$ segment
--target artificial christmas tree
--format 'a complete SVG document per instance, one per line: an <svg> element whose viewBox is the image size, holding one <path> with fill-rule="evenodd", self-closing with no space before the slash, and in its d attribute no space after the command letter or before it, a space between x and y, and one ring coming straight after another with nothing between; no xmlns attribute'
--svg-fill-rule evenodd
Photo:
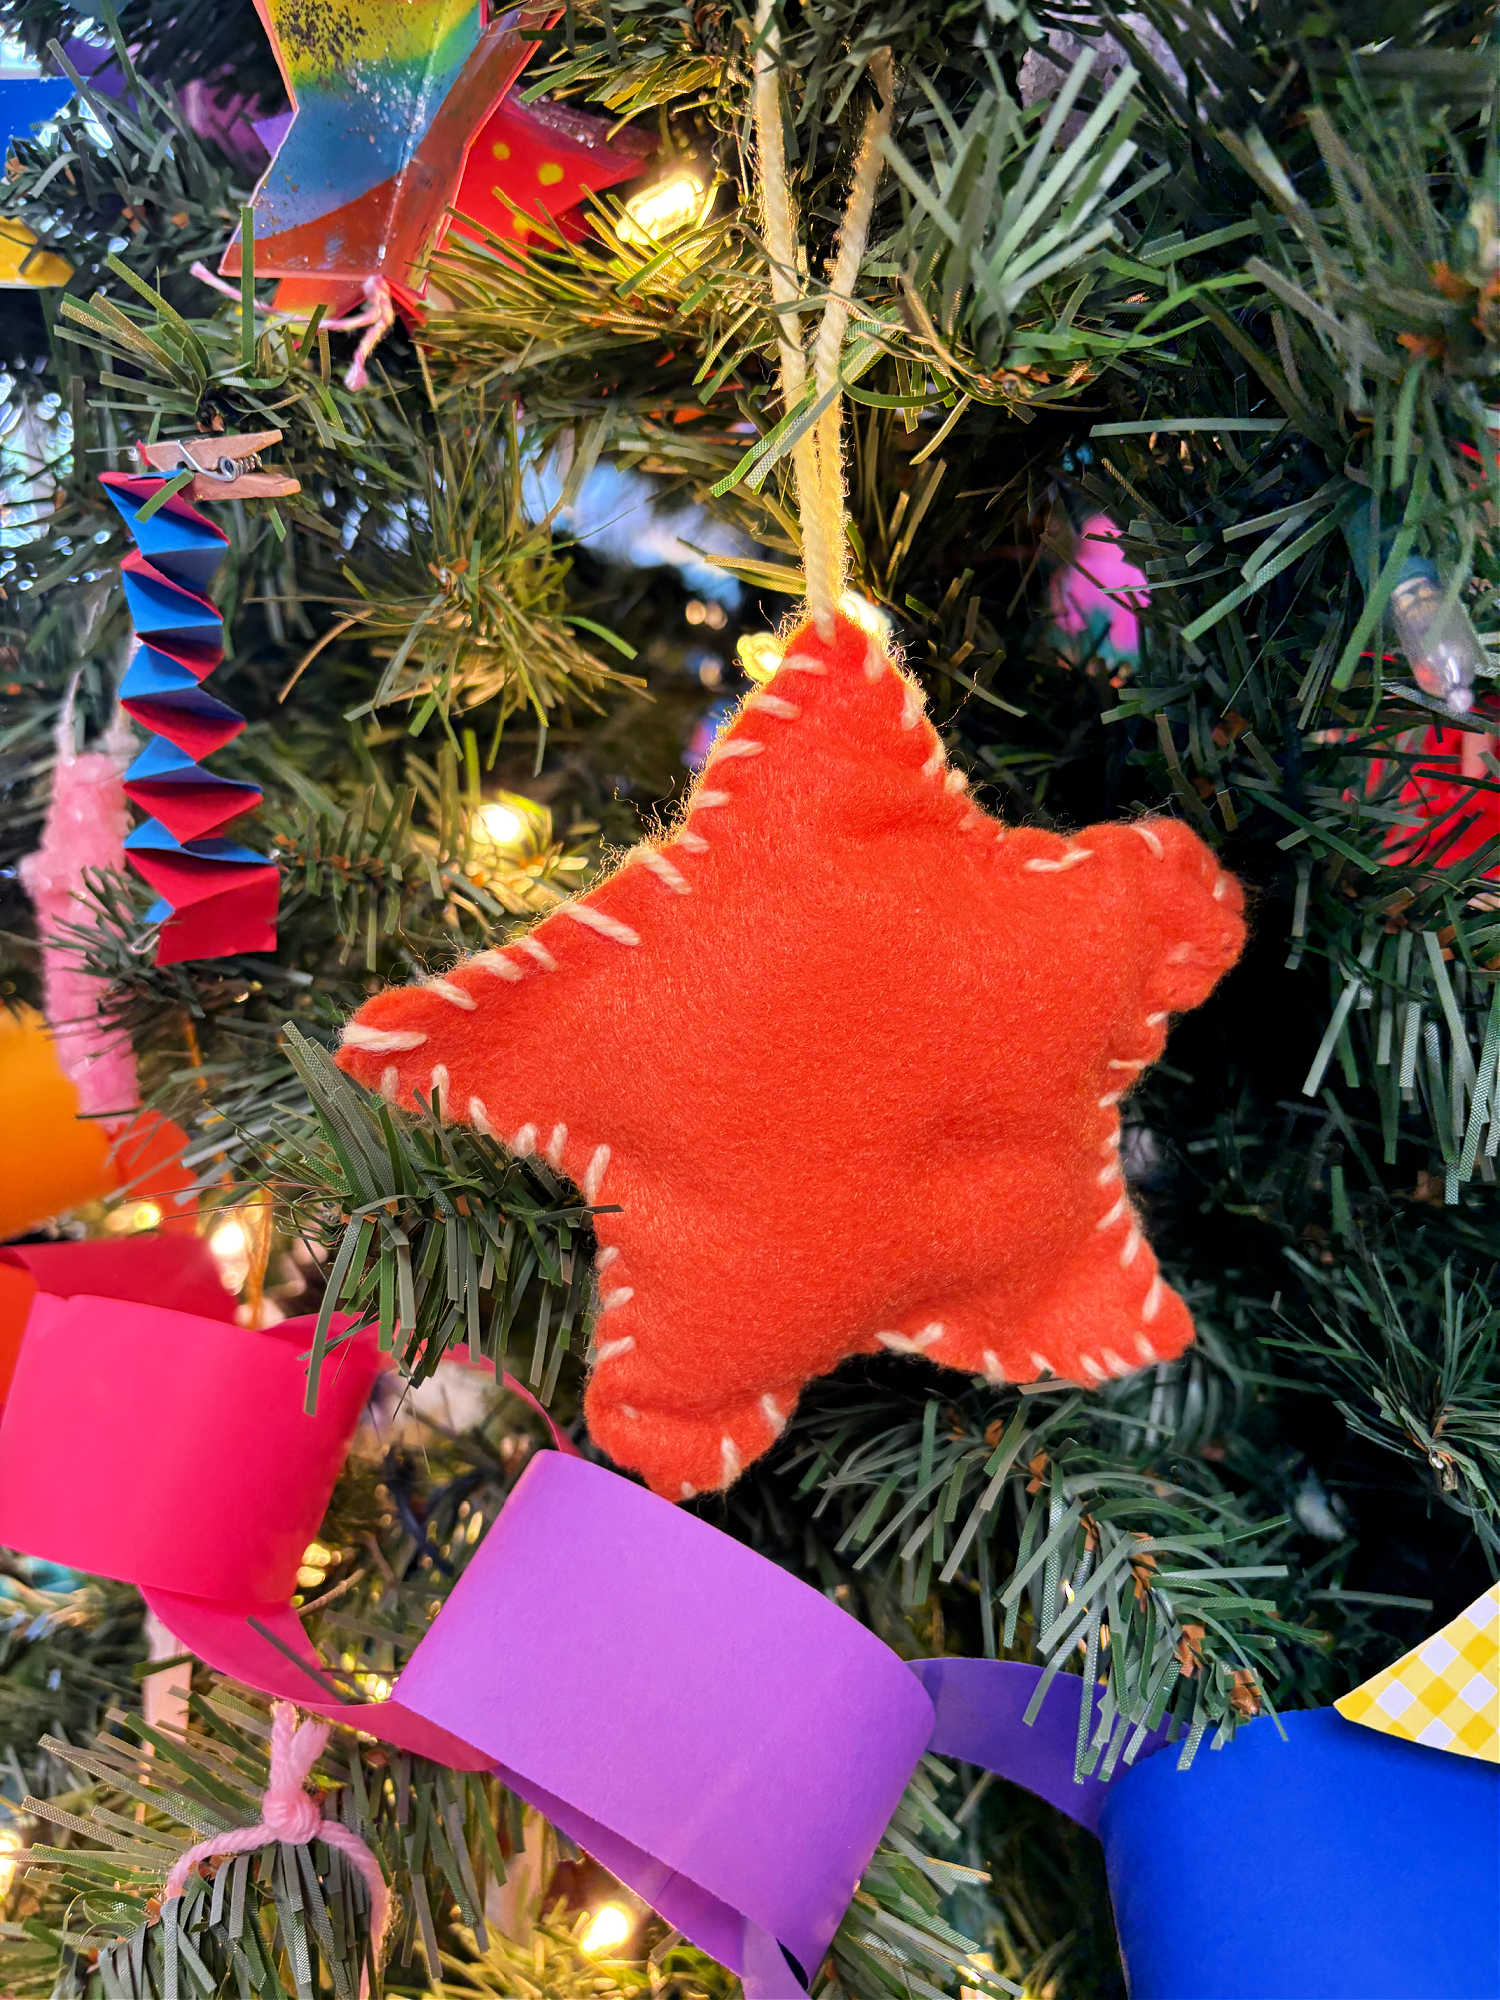
<svg viewBox="0 0 1500 2000"><path fill-rule="evenodd" d="M314 1653L255 1606L239 1683L149 1637L123 1563L43 1544L55 1494L94 1498L117 1536L170 1489L192 1528L161 1556L214 1554L216 1404L153 1391L124 1330L153 1308L29 1306L45 1340L18 1358L17 1409L0 1425L0 1497L25 1483L6 1567L0 1724L16 1867L0 1924L0 1989L18 1995L721 1994L726 1936L678 1890L594 1840L587 1803L506 1762L509 1741L442 1758L335 1726L300 1806L265 1695L372 1717L424 1641L426 1663L535 1516L549 1421L576 1452L591 1354L605 1358L622 1285L594 1252L643 1229L679 1260L684 1297L758 1241L760 1261L716 1338L774 1316L798 1261L787 1232L817 1258L827 1362L774 1442L729 1434L697 1497L682 1566L714 1561L710 1528L871 1629L895 1657L1036 1670L1079 1771L1143 1799L1171 1768L1152 1744L1172 1734L1212 1799L1278 1742L1272 1711L1316 1710L1288 1740L1357 1726L1327 1707L1472 1605L1500 1561L1499 1052L1492 842L1434 841L1422 787L1428 732L1453 755L1443 827L1498 791L1483 676L1494 665L1500 218L1495 203L1494 58L1483 10L580 6L524 24L539 46L474 107L531 97L620 124L596 181L613 189L553 224L443 215L409 175L452 92L403 73L401 160L338 154L347 194L394 177L424 291L330 304L255 278L258 154L195 126L182 93L210 88L283 111L282 74L255 7L129 0L111 28L57 0L2 0L0 22L50 75L56 40L115 36L112 94L78 87L53 124L13 137L0 222L27 231L71 276L5 292L7 430L0 999L44 1006L41 947L16 864L42 846L60 719L75 751L119 743L128 541L99 473L143 478L140 445L282 433L267 464L301 491L214 508L213 773L261 792L253 836L279 890L275 945L164 963L150 891L91 868L69 925L48 911L48 965L62 942L94 985L99 1027L129 1036L143 1105L186 1132L206 1248L238 1296L195 1340L271 1342L321 1438L365 1365L377 1384L346 1450L297 1473L295 1410L278 1418L285 1512L267 1505L295 1621ZM883 927L884 958L838 1017L878 1021L860 1047L815 1048L805 1034L784 1076L767 1047L779 992L764 957L807 930L808 889L778 876L769 821L757 952L710 909L716 964L669 1019L672 993L592 983L568 1013L526 1017L565 1080L620 1042L631 1004L653 1008L670 1084L650 1133L651 1187L491 1118L488 1098L450 1054L366 1090L334 1066L344 1022L387 1033L373 995L418 984L457 1028L474 953L537 967L550 912L615 909L628 883L685 913L699 893L673 841L695 733L739 699L796 744L784 673L767 686L805 590L823 645L898 647L967 839L1002 821L998 850L1055 861L1082 827L1152 860L1145 834L1244 884L1249 941L1210 998L1237 934L1190 991L1159 996L1155 1014L1205 999L1109 1107L1116 1258L1143 1225L1197 1339L1177 1360L1121 1350L1094 1324L1068 1324L1073 1381L1007 1359L1015 1306L934 1370L912 1315L985 1245L1014 1252L982 1175L958 1211L934 1197L975 1162L1034 1177L1038 1136L1070 1158L1081 1072L1047 1056L1026 1003L1045 966L1076 966L1082 1005L1163 918L1148 890L1120 895L1103 928L1080 872L1009 911L1037 963L950 991L932 965L921 874L854 718L786 797L825 816L830 768L869 783L859 835L882 911L908 901L915 964ZM1123 1991L1099 1848L1088 1831L1001 1779L957 1769L974 1739L929 1739L823 1960L794 1970L849 2000L918 1993ZM510 1608L460 1684L502 1719L550 1632L589 1697L542 1717L560 1768L631 1779L675 1843L710 1813L713 1776L647 1754L611 1664L704 1658L691 1597L648 1587L627 1537L594 1590L618 1621L602 1640L567 1550L509 1571ZM483 58L482 10L458 3L297 9L333 104L401 62L418 11ZM866 1204L791 1106L855 1074L880 1114L879 1197ZM1055 570L1112 522L1126 661L1055 608L1075 602ZM693 1136L741 1073L751 1171L709 1186ZM129 1187L32 1233L141 1238ZM135 1388L100 1394L76 1423L66 1328ZM174 1862L264 1818L286 1843L204 1862L164 1901ZM507 1011L528 989L499 971L483 1069L499 1074ZM223 1464L237 1546L258 1546L244 1466ZM986 1095L986 1078L1032 1079L1018 1137ZM939 1077L941 1132L886 1115ZM157 457L145 526L196 476ZM1316 1814L1261 1867L1315 1868ZM956 862L939 885L952 935L979 877ZM1109 1853L1128 1953L1139 1877ZM188 1728L166 1726L159 1691L188 1689ZM231 298L212 282L227 247L244 247ZM373 1929L367 1848L392 1892ZM606 1070L611 1102L659 1081ZM872 1271L892 1316L866 1328Z"/></svg>

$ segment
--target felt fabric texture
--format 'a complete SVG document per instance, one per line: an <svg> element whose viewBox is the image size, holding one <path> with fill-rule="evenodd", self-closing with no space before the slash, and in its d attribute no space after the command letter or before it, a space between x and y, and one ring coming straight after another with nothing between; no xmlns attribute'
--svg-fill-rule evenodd
<svg viewBox="0 0 1500 2000"><path fill-rule="evenodd" d="M1241 891L1192 832L1168 819L1098 826L1073 837L1001 825L971 802L910 681L878 643L842 618L830 643L805 626L720 738L672 833L632 851L601 884L518 938L421 985L375 995L345 1028L339 1065L398 1105L436 1096L444 1114L548 1159L597 1205L599 1312L585 1414L594 1440L668 1499L725 1486L781 1432L803 1384L850 1355L893 1349L998 1380L1102 1380L1180 1351L1193 1336L1187 1308L1162 1282L1121 1179L1119 1100L1162 1049L1169 1014L1200 1003L1241 950Z"/></svg>

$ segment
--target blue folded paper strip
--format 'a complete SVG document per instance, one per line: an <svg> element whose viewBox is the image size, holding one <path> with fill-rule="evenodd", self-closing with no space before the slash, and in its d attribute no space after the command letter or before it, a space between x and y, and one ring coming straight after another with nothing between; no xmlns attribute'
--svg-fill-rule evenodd
<svg viewBox="0 0 1500 2000"><path fill-rule="evenodd" d="M1100 1694L1069 1675L1052 1679L1033 1724L1023 1719L1044 1685L1042 1668L977 1660L934 1660L915 1667L937 1710L933 1752L983 1766L1047 1799L1101 1837L1131 2000L1500 2000L1500 1769L1361 1728L1330 1708L1262 1718L1241 1726L1220 1749L1201 1745L1188 1768L1158 1729L1107 1777L1073 1778L1076 1746L1095 1740Z"/></svg>
<svg viewBox="0 0 1500 2000"><path fill-rule="evenodd" d="M153 735L173 744L200 760L232 740L244 727L244 718L227 704L204 691L194 669L143 642L132 659L120 686L121 707Z"/></svg>
<svg viewBox="0 0 1500 2000"><path fill-rule="evenodd" d="M243 729L243 717L200 686L223 656L223 621L208 592L228 544L224 533L176 494L142 515L167 482L158 477L105 473L100 481L137 545L121 564L123 591L140 644L121 685L121 703L152 735L125 775L125 792L151 816L125 840L126 855L159 895L148 919L162 924L158 963L274 949L278 880L276 866L266 855L218 837L228 822L260 803L260 787L211 772L201 760Z"/></svg>
<svg viewBox="0 0 1500 2000"><path fill-rule="evenodd" d="M0 131L3 135L4 152L8 152L11 139L18 135L25 136L54 117L74 94L74 85L69 78L12 75L0 77Z"/></svg>

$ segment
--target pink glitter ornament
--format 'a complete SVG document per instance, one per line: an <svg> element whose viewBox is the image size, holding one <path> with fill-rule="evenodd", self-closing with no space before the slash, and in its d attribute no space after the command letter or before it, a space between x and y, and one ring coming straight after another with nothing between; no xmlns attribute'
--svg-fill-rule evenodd
<svg viewBox="0 0 1500 2000"><path fill-rule="evenodd" d="M20 862L20 876L36 910L43 973L44 1009L60 1066L76 1087L81 1115L126 1115L139 1103L135 1058L128 1035L102 1024L100 1005L105 982L85 969L73 931L91 920L84 875L91 870L124 870L123 842L131 814L121 779L132 748L129 727L117 719L100 749L81 753L74 748L71 698L59 724L51 797L39 848Z"/></svg>
<svg viewBox="0 0 1500 2000"><path fill-rule="evenodd" d="M1056 628L1069 638L1087 634L1092 648L1117 661L1135 661L1140 649L1139 613L1149 602L1149 586L1143 571L1126 559L1120 546L1120 530L1104 515L1090 516L1079 529L1071 561L1054 572L1048 592Z"/></svg>

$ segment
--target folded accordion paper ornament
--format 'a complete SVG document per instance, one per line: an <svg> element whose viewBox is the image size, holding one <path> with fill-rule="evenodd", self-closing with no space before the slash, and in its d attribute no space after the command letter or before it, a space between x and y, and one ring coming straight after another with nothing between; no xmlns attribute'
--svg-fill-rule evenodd
<svg viewBox="0 0 1500 2000"><path fill-rule="evenodd" d="M289 1607L299 1558L318 1527L341 1457L381 1359L372 1333L347 1331L324 1359L315 1413L304 1413L306 1320L258 1333L145 1307L79 1298L37 1300L0 1432L0 1543L70 1566L135 1581L168 1628L212 1668L458 1769L491 1769L688 1936L741 1976L749 2000L792 2000L813 1976L922 1752L983 1765L1038 1792L1101 1837L1133 2000L1475 2000L1500 1992L1494 1888L1500 1866L1500 1769L1376 1732L1329 1710L1256 1720L1185 1768L1158 1728L1109 1777L1074 1778L1076 1745L1095 1734L1097 1691L1029 1665L978 1660L903 1661L831 1601L692 1514L579 1457L545 1451L530 1464L386 1702L343 1702Z"/></svg>
<svg viewBox="0 0 1500 2000"><path fill-rule="evenodd" d="M238 713L202 690L201 683L223 659L223 627L218 609L206 594L227 546L226 535L178 495L143 513L166 483L159 475L104 474L101 482L137 545L121 564L122 583L139 646L121 685L121 706L155 735L125 773L124 790L149 817L124 842L127 858L161 898L147 915L162 926L157 955L160 963L274 949L280 873L272 860L220 835L226 825L261 802L260 787L222 777L200 762L245 726Z"/></svg>

